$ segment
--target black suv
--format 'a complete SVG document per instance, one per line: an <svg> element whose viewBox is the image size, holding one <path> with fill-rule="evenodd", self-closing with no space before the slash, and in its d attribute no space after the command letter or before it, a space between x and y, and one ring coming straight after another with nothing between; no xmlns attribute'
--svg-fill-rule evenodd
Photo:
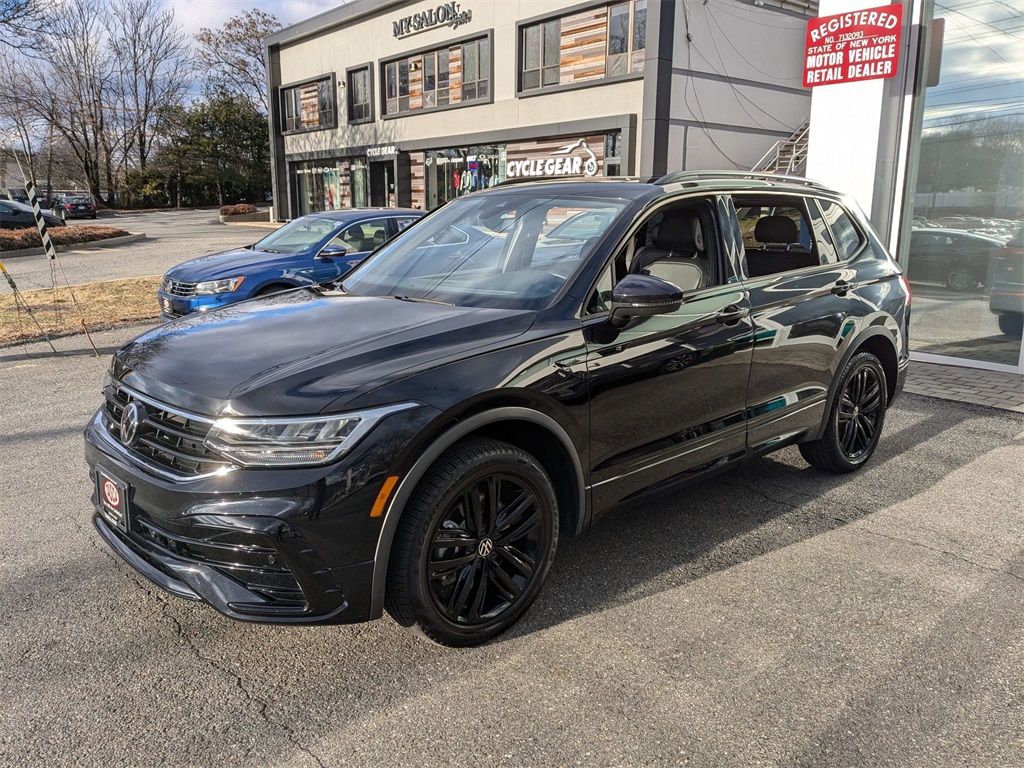
<svg viewBox="0 0 1024 768"><path fill-rule="evenodd" d="M505 185L452 201L383 247L331 289L303 288L179 320L135 338L116 353L103 385L104 403L86 429L86 454L94 483L95 525L106 542L145 576L178 596L203 601L235 619L281 623L362 621L389 614L443 645L472 645L492 637L515 623L536 597L552 564L559 535L580 533L618 502L797 443L810 464L835 473L858 470L876 450L887 408L901 388L908 363L909 290L900 269L850 200L807 180L736 173L678 173L648 183L620 180Z"/></svg>

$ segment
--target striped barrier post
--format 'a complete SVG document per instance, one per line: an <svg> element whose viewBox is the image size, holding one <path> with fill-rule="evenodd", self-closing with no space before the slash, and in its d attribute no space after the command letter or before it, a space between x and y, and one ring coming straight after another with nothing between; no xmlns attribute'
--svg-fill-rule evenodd
<svg viewBox="0 0 1024 768"><path fill-rule="evenodd" d="M46 253L51 260L56 259L56 250L48 233L36 193L35 185L31 180L27 180L25 186L26 191L33 209L35 221L43 243Z"/></svg>

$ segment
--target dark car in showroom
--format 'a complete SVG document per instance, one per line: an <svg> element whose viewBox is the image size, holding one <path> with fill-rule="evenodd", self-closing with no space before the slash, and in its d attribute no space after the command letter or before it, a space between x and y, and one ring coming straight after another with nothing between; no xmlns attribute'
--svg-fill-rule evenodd
<svg viewBox="0 0 1024 768"><path fill-rule="evenodd" d="M942 284L951 290L961 292L971 291L986 282L991 257L1003 246L1003 240L994 237L956 230L930 227L911 230L908 276L912 282L930 282Z"/></svg>
<svg viewBox="0 0 1024 768"><path fill-rule="evenodd" d="M908 364L909 287L900 269L851 200L815 182L759 174L683 172L652 181L594 180L502 185L451 201L387 244L332 288L309 287L182 318L139 336L116 351L103 381L103 403L84 431L98 533L133 568L175 596L203 601L234 619L278 623L343 623L390 616L438 643L460 647L480 643L511 627L538 596L562 536L584 532L615 505L795 444L811 466L841 474L864 467L879 444L887 409L902 387ZM563 229L547 242L558 222L594 212L575 240Z"/></svg>
<svg viewBox="0 0 1024 768"><path fill-rule="evenodd" d="M0 200L0 229L17 229L30 228L35 229L37 226L34 214L33 207L29 204L13 200ZM43 219L48 227L55 227L64 226L65 222L47 211L40 211Z"/></svg>
<svg viewBox="0 0 1024 768"><path fill-rule="evenodd" d="M424 211L416 209L347 209L313 214L294 219L252 245L200 257L175 266L165 274L158 290L158 300L162 318L167 320L198 312L203 312L257 296L263 296L301 286L328 284L340 278L378 247L423 216Z"/></svg>
<svg viewBox="0 0 1024 768"><path fill-rule="evenodd" d="M989 310L996 314L1001 333L1019 339L1024 333L1024 228L1022 228L992 256L992 282L989 297Z"/></svg>
<svg viewBox="0 0 1024 768"><path fill-rule="evenodd" d="M97 208L95 200L91 197L86 195L65 195L56 199L52 207L53 214L65 220L69 219L84 218L97 219Z"/></svg>

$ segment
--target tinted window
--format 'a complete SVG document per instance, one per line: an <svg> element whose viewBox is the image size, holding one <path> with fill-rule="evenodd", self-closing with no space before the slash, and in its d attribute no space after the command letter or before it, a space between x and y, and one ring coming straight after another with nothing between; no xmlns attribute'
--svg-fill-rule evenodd
<svg viewBox="0 0 1024 768"><path fill-rule="evenodd" d="M747 260L747 273L751 278L815 266L822 263L821 252L831 250L831 244L825 243L820 250L813 230L806 200L800 197L765 195L737 195L734 200L737 212Z"/></svg>
<svg viewBox="0 0 1024 768"><path fill-rule="evenodd" d="M859 249L865 240L854 224L848 213L839 205L831 201L821 201L823 214L835 241L840 260L849 260Z"/></svg>

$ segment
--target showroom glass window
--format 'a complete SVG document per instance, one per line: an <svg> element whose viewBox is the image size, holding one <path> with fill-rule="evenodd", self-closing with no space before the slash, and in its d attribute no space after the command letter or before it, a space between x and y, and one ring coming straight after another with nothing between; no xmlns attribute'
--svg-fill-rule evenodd
<svg viewBox="0 0 1024 768"><path fill-rule="evenodd" d="M335 104L332 78L324 78L313 82L281 90L283 123L283 131L295 131L318 130L335 127Z"/></svg>
<svg viewBox="0 0 1024 768"><path fill-rule="evenodd" d="M1024 371L1021 339L1024 326L1024 255L1021 238L1024 224L1024 51L1020 29L1022 16L1019 3L1011 14L1006 3L975 3L968 9L945 0L935 0L934 16L945 20L938 82L924 89L924 108L921 132L912 138L911 150L918 153L918 175L903 218L912 218L911 236L901 239L899 256L912 286L914 307L909 335L911 350L919 359L1011 371Z"/></svg>
<svg viewBox="0 0 1024 768"><path fill-rule="evenodd" d="M370 120L372 116L371 109L371 102L370 71L368 67L349 72L347 77L348 105L348 121L353 124Z"/></svg>

